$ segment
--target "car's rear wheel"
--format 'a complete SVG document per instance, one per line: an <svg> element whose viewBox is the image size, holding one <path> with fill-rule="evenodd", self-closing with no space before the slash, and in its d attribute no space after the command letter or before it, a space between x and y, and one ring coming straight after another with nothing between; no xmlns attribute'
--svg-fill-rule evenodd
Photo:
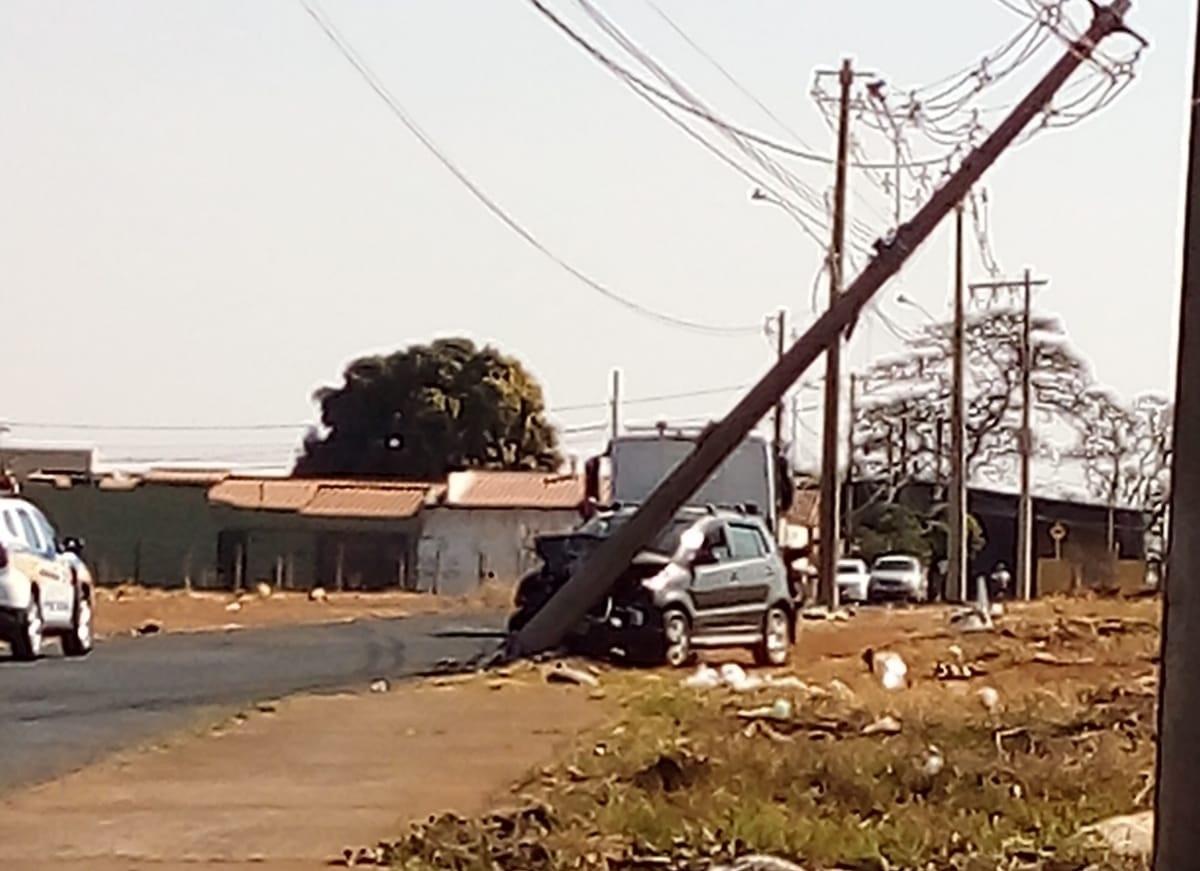
<svg viewBox="0 0 1200 871"><path fill-rule="evenodd" d="M772 606L765 614L763 628L763 639L755 650L755 657L757 664L765 666L781 666L787 663L790 656L792 641L791 618L787 610L780 606Z"/></svg>
<svg viewBox="0 0 1200 871"><path fill-rule="evenodd" d="M13 639L11 646L14 658L23 661L34 661L40 656L42 648L44 624L40 604L36 596L31 596L30 602L26 612L21 619L17 634Z"/></svg>
<svg viewBox="0 0 1200 871"><path fill-rule="evenodd" d="M64 654L70 657L81 657L87 655L92 649L94 641L93 625L94 615L90 594L82 587L77 589L75 609L71 628L62 638L62 646Z"/></svg>
<svg viewBox="0 0 1200 871"><path fill-rule="evenodd" d="M692 658L691 631L690 620L685 612L677 608L670 608L663 614L663 660L672 667L681 667L689 663Z"/></svg>

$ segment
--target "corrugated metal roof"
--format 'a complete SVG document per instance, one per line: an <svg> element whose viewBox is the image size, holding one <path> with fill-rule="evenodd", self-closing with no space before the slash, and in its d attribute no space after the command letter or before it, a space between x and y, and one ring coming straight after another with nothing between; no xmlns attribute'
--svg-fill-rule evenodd
<svg viewBox="0 0 1200 871"><path fill-rule="evenodd" d="M353 487L320 485L312 499L299 511L301 515L327 517L387 518L406 518L416 516L426 501L426 488L405 489L364 486Z"/></svg>
<svg viewBox="0 0 1200 871"><path fill-rule="evenodd" d="M278 511L298 511L313 498L319 485L318 480L300 479L271 479L229 478L213 486L208 493L209 501L243 509Z"/></svg>
<svg viewBox="0 0 1200 871"><path fill-rule="evenodd" d="M580 507L584 501L585 487L583 476L563 475L534 472L472 471L450 473L443 505L458 508L519 508L572 510Z"/></svg>
<svg viewBox="0 0 1200 871"><path fill-rule="evenodd" d="M189 469L153 468L141 475L143 482L185 486L211 486L221 482L230 477L231 473L229 469Z"/></svg>
<svg viewBox="0 0 1200 871"><path fill-rule="evenodd" d="M337 479L276 479L228 478L213 486L207 494L210 502L240 509L299 513L306 516L380 518L402 518L415 516L426 502L429 492L435 485L407 482L357 481Z"/></svg>

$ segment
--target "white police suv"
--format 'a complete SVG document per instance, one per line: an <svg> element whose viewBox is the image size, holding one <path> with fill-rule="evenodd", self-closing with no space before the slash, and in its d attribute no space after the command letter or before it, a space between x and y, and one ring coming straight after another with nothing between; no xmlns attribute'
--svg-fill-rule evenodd
<svg viewBox="0 0 1200 871"><path fill-rule="evenodd" d="M0 492L0 641L7 642L16 660L32 660L40 657L45 638L59 637L64 655L74 657L85 656L93 647L94 594L92 577L81 557L82 545L77 539L61 540L40 510L28 501Z"/></svg>

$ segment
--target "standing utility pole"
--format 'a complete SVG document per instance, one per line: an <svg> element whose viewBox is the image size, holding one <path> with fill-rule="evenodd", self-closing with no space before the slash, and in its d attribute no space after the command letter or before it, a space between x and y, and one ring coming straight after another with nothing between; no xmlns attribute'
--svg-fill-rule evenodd
<svg viewBox="0 0 1200 871"><path fill-rule="evenodd" d="M1164 585L1158 711L1154 856L1154 871L1174 871L1195 866L1200 851L1200 827L1196 823L1196 795L1200 774L1200 652L1200 588L1195 581L1200 571L1200 538L1194 533L1200 523L1200 29L1198 25L1191 109L1190 158L1187 192L1173 450L1168 565Z"/></svg>
<svg viewBox="0 0 1200 871"><path fill-rule="evenodd" d="M956 208L956 237L954 311L952 337L951 440L948 546L947 550L948 566L945 595L947 601L963 601L966 597L967 559L967 513L965 456L964 359L965 308L964 303L965 276L964 237L963 225L964 211L961 201Z"/></svg>
<svg viewBox="0 0 1200 871"><path fill-rule="evenodd" d="M1017 343L1018 361L1020 369L1021 421L1018 438L1019 473L1020 483L1017 522L1016 567L1015 585L1019 596L1024 599L1032 599L1034 574L1033 533L1033 504L1031 488L1032 429L1031 425L1032 403L1031 377L1034 359L1031 337L1031 301L1033 288L1044 287L1049 281L1032 279L1032 272L1026 268L1023 279L976 283L970 285L971 292L984 291L1016 290L1022 294L1022 310L1021 331Z"/></svg>
<svg viewBox="0 0 1200 871"><path fill-rule="evenodd" d="M1018 549L1016 564L1018 588L1022 599L1029 600L1033 598L1033 578L1032 563L1035 558L1032 545L1033 517L1030 468L1032 449L1031 412L1032 400L1031 391L1032 351L1030 326L1032 281L1031 271L1027 268L1024 275L1021 350L1021 371L1022 413L1019 447L1020 471L1020 498L1017 535Z"/></svg>
<svg viewBox="0 0 1200 871"><path fill-rule="evenodd" d="M848 554L853 541L854 469L854 431L856 420L857 376L853 372L849 376L848 407L848 423L846 444L847 456L845 491L845 503L843 508L845 543Z"/></svg>
<svg viewBox="0 0 1200 871"><path fill-rule="evenodd" d="M611 375L611 384L610 407L611 416L610 421L610 435L612 439L616 439L620 433L620 405L621 373L619 369L613 368Z"/></svg>
<svg viewBox="0 0 1200 871"><path fill-rule="evenodd" d="M832 608L837 606L836 566L839 553L839 495L838 446L841 332L827 346L824 391L823 436L820 499L818 602ZM846 188L847 184L851 88L855 77L849 59L843 61L839 76L840 100L836 176L834 195L832 239L830 251L830 311L837 305L843 285Z"/></svg>
<svg viewBox="0 0 1200 871"><path fill-rule="evenodd" d="M690 454L669 473L626 522L594 550L567 581L507 644L509 655L533 654L556 646L606 596L640 550L671 523L673 517L770 411L782 396L830 346L837 343L882 286L895 275L935 229L1089 57L1104 38L1124 28L1123 17L1130 7L1130 0L1113 0L1111 5L1098 7L1087 32L1072 43L1060 58L979 147L972 151L924 205L887 240L879 240L875 256L833 304L721 420L706 430Z"/></svg>
<svg viewBox="0 0 1200 871"><path fill-rule="evenodd" d="M785 399L781 396L775 408L774 421L774 434L773 432L775 454L777 458L783 457L784 440L783 436L785 409ZM778 313L776 318L777 340L777 360L783 357L786 346L786 313L782 308Z"/></svg>

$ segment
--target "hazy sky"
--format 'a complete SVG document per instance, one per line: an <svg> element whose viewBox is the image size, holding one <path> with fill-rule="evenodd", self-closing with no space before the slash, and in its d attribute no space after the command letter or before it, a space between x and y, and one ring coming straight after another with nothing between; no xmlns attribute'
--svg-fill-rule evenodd
<svg viewBox="0 0 1200 871"><path fill-rule="evenodd" d="M603 402L610 368L621 365L632 397L742 384L762 372L772 352L765 336L718 338L677 330L626 312L569 277L497 222L403 129L294 0L154 0L95 3L8 0L0 5L0 190L1 421L234 426L312 420L311 390L334 381L352 357L446 334L468 334L519 355L545 383L551 407ZM752 185L686 138L552 28L525 0L325 0L324 9L414 117L470 175L550 247L612 288L648 306L710 323L756 323L782 305L804 326L821 251L780 210L748 199ZM1153 42L1132 88L1103 114L1071 130L1041 136L1011 154L988 176L996 253L1009 273L1029 265L1053 280L1038 306L1058 313L1101 380L1125 394L1170 388L1173 373L1184 147L1193 3L1140 0L1129 20ZM1022 20L995 0L685 0L656 0L677 23L812 146L831 152L831 139L809 96L813 70L848 57L895 83L920 85L962 68L1018 30ZM222 457L251 463L285 459L298 431L134 433L13 428L9 442L72 441L99 445L106 456ZM599 0L616 22L725 115L781 138L787 137L640 0ZM939 313L948 304L950 249L944 228L903 276L903 291ZM718 414L733 394L629 408L633 420ZM876 320L857 332L851 357L856 368L899 344ZM787 164L822 192L831 181L829 168L797 161ZM884 311L910 327L922 316L896 303L894 285L883 292ZM885 215L889 200L856 174L855 189ZM569 426L603 420L599 407L558 415ZM851 211L881 233L887 226L857 198ZM584 21L570 0L547 0L578 23ZM571 436L568 446L587 451L596 438Z"/></svg>

